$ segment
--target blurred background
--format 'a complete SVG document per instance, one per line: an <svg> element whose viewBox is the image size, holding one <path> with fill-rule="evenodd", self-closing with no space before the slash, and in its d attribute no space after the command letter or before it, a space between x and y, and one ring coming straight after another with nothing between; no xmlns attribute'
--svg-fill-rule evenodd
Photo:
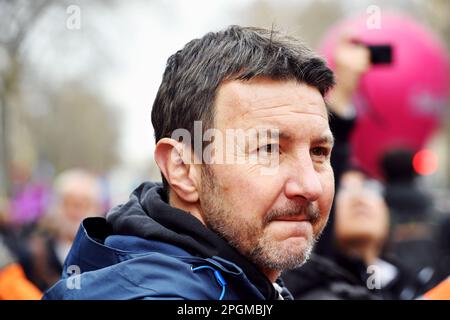
<svg viewBox="0 0 450 320"><path fill-rule="evenodd" d="M439 56L448 56L450 45L450 2L446 0L349 1L303 0L221 0L217 1L195 0L118 1L114 0L59 0L0 0L0 224L6 245L20 263L28 280L42 292L58 279L60 267L80 220L86 215L101 215L113 206L125 201L134 187L144 180L160 180L159 170L153 160L154 140L150 117L152 103L158 89L167 58L190 40L234 24L278 29L300 38L328 58L332 55L327 48L342 20L355 16L374 17L385 12L394 12L408 16L431 36ZM450 117L448 95L443 94L436 102L431 96L420 97L426 106L439 109L421 123L419 117L407 119L396 130L408 133L394 145L411 153L405 165L400 155L400 168L411 166L414 177L414 188L426 193L438 221L444 221L450 212ZM392 136L384 136L376 140L361 116L354 138L350 138L353 152L349 157L366 176L385 184L389 182L378 158L370 151L376 149ZM448 86L448 64L440 66L443 86ZM371 118L383 117L384 107L377 107ZM415 132L426 127L427 131L418 137L413 137ZM427 65L428 61L417 61L412 64ZM357 117L361 109L355 101ZM371 94L370 87L362 93ZM418 265L417 273L424 270ZM443 92L449 88L437 88Z"/></svg>

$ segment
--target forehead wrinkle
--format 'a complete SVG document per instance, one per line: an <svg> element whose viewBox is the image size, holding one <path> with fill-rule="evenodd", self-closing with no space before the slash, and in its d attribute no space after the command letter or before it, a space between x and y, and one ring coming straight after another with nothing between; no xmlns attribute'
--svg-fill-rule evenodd
<svg viewBox="0 0 450 320"><path fill-rule="evenodd" d="M284 103L276 105L258 106L252 108L250 103L250 110L245 111L245 112L239 116L243 117L251 115L257 115L252 118L262 118L282 116L291 116L294 114L301 114L314 115L319 116L328 121L328 114L326 111L326 106L313 102L311 102L300 106L296 106L290 103ZM279 112L274 114L264 114L266 113L279 108ZM321 114L320 109L325 109L325 116ZM319 110L317 112L308 111L311 109ZM263 116L258 114L263 113ZM301 108L303 110L297 110Z"/></svg>
<svg viewBox="0 0 450 320"><path fill-rule="evenodd" d="M311 112L299 111L293 111L291 110L284 114L272 114L262 115L258 115L254 117L251 117L251 119L267 119L274 118L272 119L287 117L292 118L292 115L296 115L297 116L298 114L305 115L313 116L317 116L323 119L328 122L328 118L316 113ZM249 113L251 112L247 112L247 116Z"/></svg>
<svg viewBox="0 0 450 320"><path fill-rule="evenodd" d="M264 111L272 109L281 108L283 108L288 107L293 105L288 103L287 103L284 103L276 105L271 105L263 106L256 104L256 107L250 110L249 111L249 112L253 111L255 112L260 111Z"/></svg>
<svg viewBox="0 0 450 320"><path fill-rule="evenodd" d="M287 116L291 117L300 113L314 115L319 115L328 122L328 115L325 103L321 95L319 99L310 97L300 90L296 92L295 98L288 98L279 94L275 96L267 97L259 97L251 91L242 93L238 89L240 84L231 82L227 84L226 91L229 91L230 95L223 95L223 91L219 93L219 97L225 97L224 101L226 106L228 116L226 122L234 122L244 118L248 120L261 118L262 119L274 116ZM304 109L317 110L318 112L313 112L303 111ZM270 115L258 115L261 113L273 113ZM278 115L272 111L279 109ZM303 109L298 111L294 109Z"/></svg>
<svg viewBox="0 0 450 320"><path fill-rule="evenodd" d="M291 132L290 130L281 130L284 126L286 122L282 120L280 120L281 116L275 116L271 115L269 116L262 116L258 118L262 120L262 123L251 123L247 121L245 123L244 130L253 129L263 129L270 130L274 129L279 130L279 135L280 139L283 135L286 139L289 135L291 138L296 135L295 132ZM323 128L326 130L324 134L321 134L319 138L314 140L325 140L330 141L332 145L334 142L334 137L331 131L330 132L328 121L325 121L326 128ZM308 115L320 117L321 119L325 119L321 116L316 114L307 113ZM289 117L292 118L292 116Z"/></svg>
<svg viewBox="0 0 450 320"><path fill-rule="evenodd" d="M328 120L328 118L323 116L323 115L317 113L301 111L292 110L291 112L290 110L290 113L299 114L305 114L314 116L318 116L326 120L327 122ZM327 114L326 112L325 114Z"/></svg>

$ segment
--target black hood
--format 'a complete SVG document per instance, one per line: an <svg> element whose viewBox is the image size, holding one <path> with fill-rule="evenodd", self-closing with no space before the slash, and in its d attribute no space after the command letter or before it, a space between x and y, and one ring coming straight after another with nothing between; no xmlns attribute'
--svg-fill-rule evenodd
<svg viewBox="0 0 450 320"><path fill-rule="evenodd" d="M267 277L252 263L231 246L222 238L206 227L196 218L187 212L173 207L168 204L165 192L161 184L146 182L138 187L131 195L129 201L112 209L107 215L107 221L111 226L114 234L135 236L168 243L183 249L193 255L203 258L218 256L236 264L242 269L248 278L260 291L266 298L272 300L278 297L277 292Z"/></svg>
<svg viewBox="0 0 450 320"><path fill-rule="evenodd" d="M287 271L282 275L287 288L291 292L295 299L302 300L367 300L377 299L376 295L372 295L368 289L362 286L362 281L357 278L350 272L334 262L327 258L312 254L310 258L306 264L296 269Z"/></svg>

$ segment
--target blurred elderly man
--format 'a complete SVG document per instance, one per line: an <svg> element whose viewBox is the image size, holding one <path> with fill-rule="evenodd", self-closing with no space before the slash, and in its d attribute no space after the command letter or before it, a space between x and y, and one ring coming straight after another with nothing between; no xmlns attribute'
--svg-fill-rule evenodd
<svg viewBox="0 0 450 320"><path fill-rule="evenodd" d="M46 290L60 278L63 264L75 237L80 222L87 217L97 217L103 215L101 188L97 177L87 171L80 169L72 169L61 173L56 178L53 186L54 195L51 208L44 218L39 223L39 227L26 236L20 250L20 260L29 279L42 290Z"/></svg>
<svg viewBox="0 0 450 320"><path fill-rule="evenodd" d="M60 262L63 263L73 241L81 221L88 217L102 216L102 197L101 190L98 178L94 175L82 169L72 169L63 172L55 178L54 187L54 206L48 218L51 228L56 236L56 252Z"/></svg>

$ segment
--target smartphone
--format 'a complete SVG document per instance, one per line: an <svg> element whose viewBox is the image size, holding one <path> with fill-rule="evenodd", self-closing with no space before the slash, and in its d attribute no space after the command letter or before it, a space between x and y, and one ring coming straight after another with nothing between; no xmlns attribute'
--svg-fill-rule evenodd
<svg viewBox="0 0 450 320"><path fill-rule="evenodd" d="M392 46L390 45L367 45L368 48L370 52L370 59L372 64L390 64L392 61Z"/></svg>

